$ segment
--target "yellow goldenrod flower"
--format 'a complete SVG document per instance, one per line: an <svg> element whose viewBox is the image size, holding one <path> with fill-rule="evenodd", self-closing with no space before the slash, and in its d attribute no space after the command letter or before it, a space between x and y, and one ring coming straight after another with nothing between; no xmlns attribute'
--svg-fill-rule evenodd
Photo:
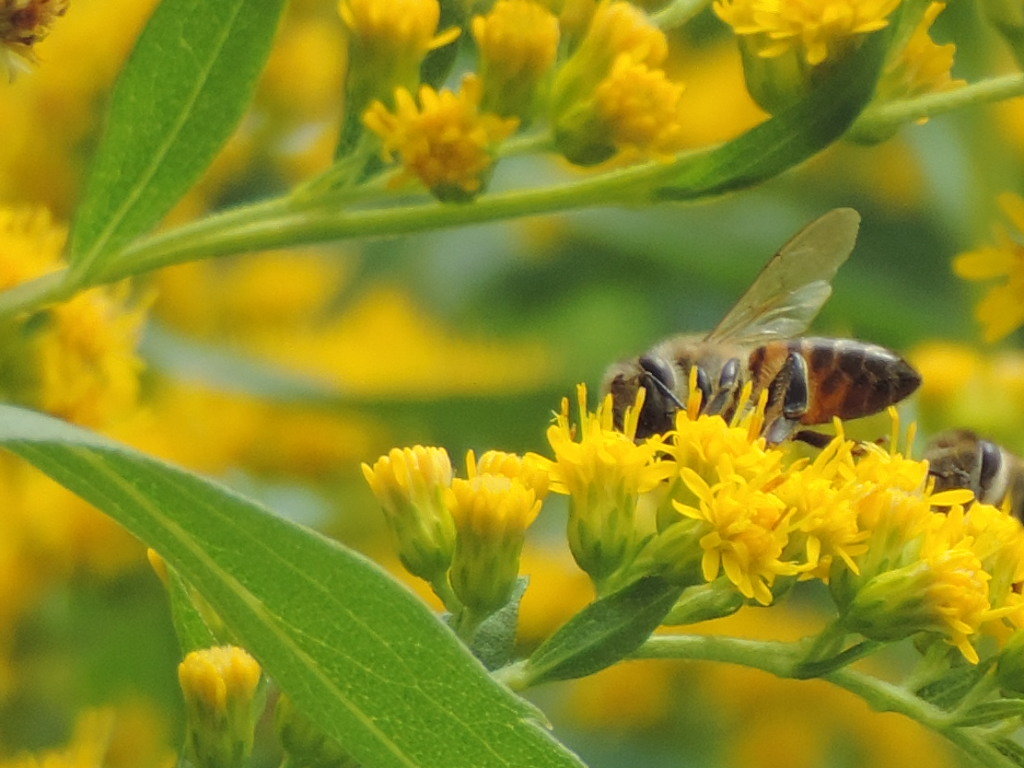
<svg viewBox="0 0 1024 768"><path fill-rule="evenodd" d="M863 35L885 27L888 23L887 17L899 5L899 0L717 0L713 6L717 15L730 26L738 37L747 89L757 104L770 113L779 111L806 94L815 81L815 68L841 58L858 45Z"/></svg>
<svg viewBox="0 0 1024 768"><path fill-rule="evenodd" d="M840 466L847 467L851 463L850 444L839 436L806 468L789 474L774 492L792 509L792 531L787 553L801 563L801 579L816 578L828 583L833 566L847 568L855 574L860 573L855 560L867 550L869 532L860 527L856 501L864 494L861 485L837 481Z"/></svg>
<svg viewBox="0 0 1024 768"><path fill-rule="evenodd" d="M558 73L552 87L551 107L556 141L560 150L571 162L588 165L605 161L623 146L639 149L645 154L666 154L679 148L679 100L682 87L671 82L659 68L667 58L668 44L664 34L639 8L618 0L603 0L594 13L583 40Z"/></svg>
<svg viewBox="0 0 1024 768"><path fill-rule="evenodd" d="M448 454L441 448L415 446L410 448L392 450L373 465L362 464L363 474L382 507L389 527L396 538L399 557L409 572L431 583L437 583L448 570L455 544L455 525L446 502L446 494L452 482L452 470Z"/></svg>
<svg viewBox="0 0 1024 768"><path fill-rule="evenodd" d="M817 66L829 59L834 59L844 54L865 34L884 28L888 23L888 16L898 7L900 0L716 0L714 7L716 14L733 28L735 33L752 43L753 51L762 58L773 58L794 50L798 51L810 66Z"/></svg>
<svg viewBox="0 0 1024 768"><path fill-rule="evenodd" d="M960 513L963 535L971 540L971 548L979 558L985 570L992 577L988 585L989 601L993 610L993 619L987 622L983 630L1001 640L1006 640L1014 628L1024 627L1024 602L1018 588L1024 580L1024 534L1020 522L1005 512L986 504L974 502L965 513ZM951 517L960 511L955 507Z"/></svg>
<svg viewBox="0 0 1024 768"><path fill-rule="evenodd" d="M339 12L347 30L349 40L346 108L359 116L374 99L390 101L397 88L413 91L420 82L420 66L429 51L453 41L459 34L457 27L438 34L437 29L440 17L439 0L340 0Z"/></svg>
<svg viewBox="0 0 1024 768"><path fill-rule="evenodd" d="M699 499L696 507L675 501L673 505L680 514L701 524L700 546L702 551L701 570L706 581L712 582L722 573L732 582L743 596L768 606L773 600L771 588L777 576L791 576L799 572L797 566L782 559L791 528L791 515L784 502L773 494L751 486L738 478L710 485L693 471L683 467L681 473L686 486Z"/></svg>
<svg viewBox="0 0 1024 768"><path fill-rule="evenodd" d="M15 354L24 362L20 370L5 367L0 386L13 399L28 403L60 417L89 426L101 426L126 413L136 403L141 362L135 352L145 307L127 308L122 288L96 288L78 294L71 299L40 312L25 326L10 330L11 339L4 339L9 355ZM0 288L9 288L61 268L60 255L67 229L54 223L44 209L0 210Z"/></svg>
<svg viewBox="0 0 1024 768"><path fill-rule="evenodd" d="M222 646L190 652L178 666L178 677L185 700L188 731L186 751L195 768L241 768L249 763L253 740L256 694L261 675L261 667L245 650L234 646Z"/></svg>
<svg viewBox="0 0 1024 768"><path fill-rule="evenodd" d="M767 448L764 438L760 434L763 418L764 402L743 415L738 415L746 410L742 403L733 422L728 424L719 416L700 415L692 417L686 412L677 413L675 429L668 451L680 467L686 466L710 484L737 475L755 484L764 485L773 480L777 482L781 479L783 454L780 450Z"/></svg>
<svg viewBox="0 0 1024 768"><path fill-rule="evenodd" d="M953 547L924 553L920 559L904 567L879 574L859 590L845 619L847 627L873 639L891 641L902 639L921 632L937 634L950 644L958 648L969 662L978 663L978 654L971 642L983 623L991 618L988 590L989 575L966 541Z"/></svg>
<svg viewBox="0 0 1024 768"><path fill-rule="evenodd" d="M36 363L38 367L39 405L43 410L74 422L97 427L125 413L137 403L139 375L143 366L135 352L143 319L143 308L124 311L123 300L110 290L92 289L48 310L45 331L34 340Z"/></svg>
<svg viewBox="0 0 1024 768"><path fill-rule="evenodd" d="M1000 227L995 230L996 245L984 246L976 250L960 254L954 261L954 270L960 277L974 281L987 281L997 278L1004 278L1003 282L990 288L977 307L976 316L983 326L985 342L998 341L1024 324L1024 240L1024 198L1012 193L1004 193L997 199L1010 223L1010 229Z"/></svg>
<svg viewBox="0 0 1024 768"><path fill-rule="evenodd" d="M390 160L396 153L401 155L405 178L417 178L439 199L447 201L467 201L482 191L494 160L493 153L496 146L516 130L519 121L514 118L504 118L480 111L481 83L475 75L467 75L458 94L445 89L439 92L428 86L419 88L419 106L408 90L400 89L395 93L395 111L391 111L380 101L374 102L364 115L364 124L382 138L384 156Z"/></svg>
<svg viewBox="0 0 1024 768"><path fill-rule="evenodd" d="M526 529L535 519L542 506L537 494L518 480L495 474L478 474L470 479L455 478L448 493L448 504L457 529L456 545L449 577L452 588L463 604L479 617L489 615L506 604L511 596L519 571L519 563Z"/></svg>
<svg viewBox="0 0 1024 768"><path fill-rule="evenodd" d="M588 411L586 387L580 384L577 394L580 404L579 423L574 427L570 422L568 400L564 400L555 424L548 428L547 438L556 458L549 469L553 490L570 495L568 539L571 552L581 568L589 574L600 588L612 574L631 563L643 544L656 530L653 511L645 515L638 512L638 499L677 472L674 462L658 459L665 446L661 438L649 438L638 444L634 439L640 406L630 409L623 431L614 430L612 405L610 396L592 413Z"/></svg>
<svg viewBox="0 0 1024 768"><path fill-rule="evenodd" d="M526 123L531 115L538 85L554 64L559 42L559 27L557 18L548 9L532 0L499 0L488 14L473 18L472 27L480 58L480 75L483 86L482 109L506 117L517 116Z"/></svg>
<svg viewBox="0 0 1024 768"><path fill-rule="evenodd" d="M966 81L953 79L951 74L956 48L954 43L942 45L935 43L929 35L929 30L937 17L946 7L945 3L933 2L929 6L905 48L887 64L877 88L877 98L884 100L907 98L926 93L945 91L964 85Z"/></svg>
<svg viewBox="0 0 1024 768"><path fill-rule="evenodd" d="M47 36L56 18L64 15L68 7L68 0L5 0L0 7L0 63L5 66L12 80L15 76L18 70L35 61L33 46Z"/></svg>
<svg viewBox="0 0 1024 768"><path fill-rule="evenodd" d="M626 53L616 59L608 76L598 84L594 94L592 125L582 132L590 142L604 142L612 151L623 150L637 156L668 157L683 147L682 125L683 119L680 103L683 86L668 79L664 71L635 60Z"/></svg>

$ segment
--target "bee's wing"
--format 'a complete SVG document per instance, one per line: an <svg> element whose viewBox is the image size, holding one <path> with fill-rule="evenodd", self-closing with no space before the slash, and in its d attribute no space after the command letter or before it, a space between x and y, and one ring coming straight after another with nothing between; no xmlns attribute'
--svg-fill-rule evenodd
<svg viewBox="0 0 1024 768"><path fill-rule="evenodd" d="M853 250L860 222L860 215L851 208L838 208L825 214L802 229L771 258L750 287L707 338L711 341L727 341L751 343L764 343L773 339L790 338L803 333L831 294L831 279Z"/></svg>

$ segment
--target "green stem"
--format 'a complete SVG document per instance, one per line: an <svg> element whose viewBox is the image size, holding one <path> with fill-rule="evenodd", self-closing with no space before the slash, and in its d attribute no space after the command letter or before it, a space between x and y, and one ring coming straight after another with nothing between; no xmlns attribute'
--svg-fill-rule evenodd
<svg viewBox="0 0 1024 768"><path fill-rule="evenodd" d="M683 155L675 163L650 163L596 175L553 187L514 191L482 197L468 205L446 204L434 202L351 211L343 210L331 200L298 201L285 197L243 206L173 229L142 238L125 249L96 272L74 282L76 287L58 291L58 298L85 286L116 281L139 273L192 260L279 247L291 247L357 237L395 235L592 206L626 204L635 201L648 190L677 176L683 168L713 151L714 147ZM0 316L32 307L35 298L0 298Z"/></svg>
<svg viewBox="0 0 1024 768"><path fill-rule="evenodd" d="M673 0L652 16L653 20L658 27L665 30L680 27L697 15L709 4L711 0Z"/></svg>
<svg viewBox="0 0 1024 768"><path fill-rule="evenodd" d="M936 731L960 747L980 764L992 768L1009 768L1016 765L988 741L983 729L954 727L951 714L919 698L905 688L845 667L827 674L822 678L859 696L877 711L900 713ZM772 641L759 641L717 636L673 635L651 637L633 656L637 658L662 658L719 661L762 670L783 678L791 678L800 661L800 646Z"/></svg>
<svg viewBox="0 0 1024 768"><path fill-rule="evenodd" d="M872 141L880 137L886 137L902 125L931 117L965 107L995 102L1018 96L1024 95L1024 74L1018 73L985 80L948 91L927 94L910 99L889 102L868 107L854 123L846 135L851 139Z"/></svg>

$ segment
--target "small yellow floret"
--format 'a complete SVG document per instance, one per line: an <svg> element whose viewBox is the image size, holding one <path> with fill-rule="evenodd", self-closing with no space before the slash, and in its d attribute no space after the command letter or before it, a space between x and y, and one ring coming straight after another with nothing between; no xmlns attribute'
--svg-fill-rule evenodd
<svg viewBox="0 0 1024 768"><path fill-rule="evenodd" d="M580 408L578 425L570 424L568 400L563 400L561 411L546 434L556 460L548 465L553 491L570 495L568 534L570 548L577 563L599 583L619 568L628 565L636 555L639 547L655 530L652 517L636 514L639 498L676 473L675 463L658 459L665 445L661 437L649 438L639 443L634 440L640 404L627 412L623 431L614 430L612 400L610 394L594 413L587 410L587 388L581 384L577 389Z"/></svg>
<svg viewBox="0 0 1024 768"><path fill-rule="evenodd" d="M683 88L681 84L671 81L661 69L653 68L624 54L617 58L608 76L595 89L595 110L599 120L609 127L612 142L620 149L645 156L669 156L681 149L684 141L682 112L680 104Z"/></svg>
<svg viewBox="0 0 1024 768"><path fill-rule="evenodd" d="M716 14L733 28L736 34L749 38L759 56L772 59L794 49L799 50L809 66L816 66L831 58L842 55L859 36L884 28L888 23L888 17L899 4L899 0L716 0L714 7Z"/></svg>
<svg viewBox="0 0 1024 768"><path fill-rule="evenodd" d="M797 566L782 559L790 531L790 515L784 502L773 494L752 487L737 477L711 486L692 470L682 466L680 470L685 485L699 499L696 507L674 502L675 509L684 516L704 523L709 529L699 540L703 551L702 570L706 581L714 581L722 571L743 595L767 606L773 599L771 588L777 576L798 574Z"/></svg>
<svg viewBox="0 0 1024 768"><path fill-rule="evenodd" d="M364 115L364 124L382 138L384 155L390 160L396 153L401 156L405 177L416 177L442 200L465 200L480 192L492 165L494 148L516 130L519 121L481 112L479 108L482 93L479 78L468 74L463 80L461 89L457 94L446 89L439 92L428 86L419 88L419 106L409 91L400 88L395 95L396 108L393 112L379 101L373 103Z"/></svg>

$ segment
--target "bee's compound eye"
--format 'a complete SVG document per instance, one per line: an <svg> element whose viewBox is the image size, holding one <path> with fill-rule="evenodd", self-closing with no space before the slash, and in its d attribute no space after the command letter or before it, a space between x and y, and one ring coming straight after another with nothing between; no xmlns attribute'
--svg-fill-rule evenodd
<svg viewBox="0 0 1024 768"><path fill-rule="evenodd" d="M643 356L638 361L641 368L647 373L661 384L668 390L673 389L675 382L675 378L669 364L664 359L647 356Z"/></svg>
<svg viewBox="0 0 1024 768"><path fill-rule="evenodd" d="M1001 468L1003 459L1002 452L999 446L992 442L987 440L979 440L979 446L981 453L981 457L979 483L983 497Z"/></svg>

